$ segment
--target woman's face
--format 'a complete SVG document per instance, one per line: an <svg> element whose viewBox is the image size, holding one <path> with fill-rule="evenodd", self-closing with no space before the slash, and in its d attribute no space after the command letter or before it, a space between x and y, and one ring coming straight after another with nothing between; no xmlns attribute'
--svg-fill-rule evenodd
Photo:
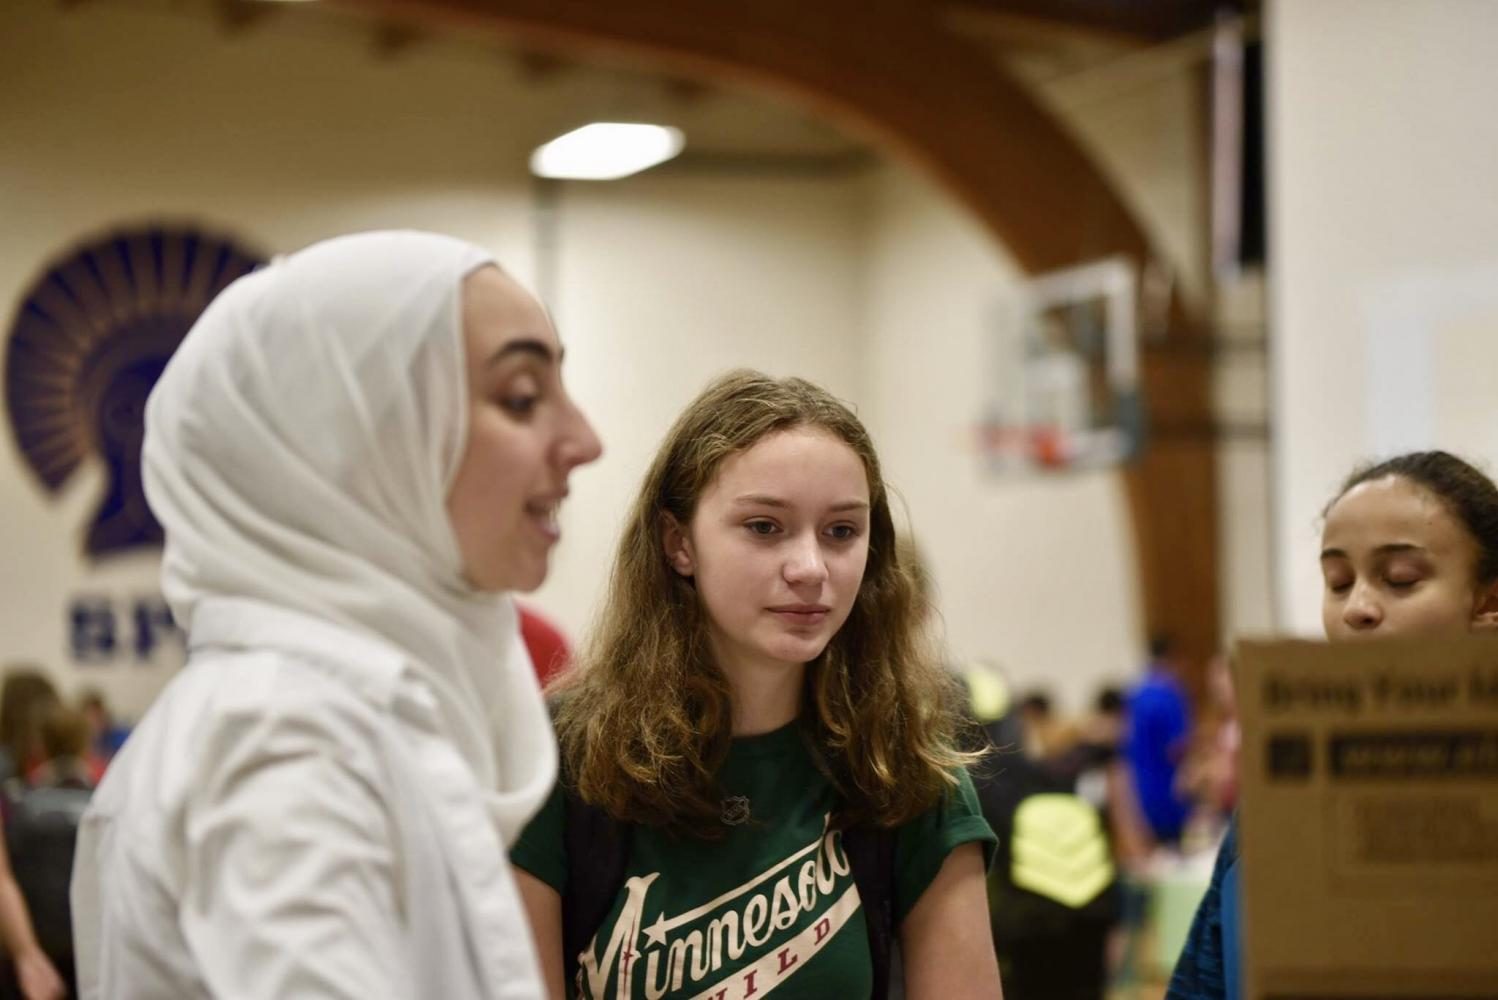
<svg viewBox="0 0 1498 1000"><path fill-rule="evenodd" d="M707 616L713 653L720 667L732 678L746 670L779 670L816 659L849 616L862 581L868 555L870 489L863 461L847 443L821 428L804 427L767 435L748 449L725 460L711 486L701 495L691 522L685 528L669 523L664 538L668 560L677 573L692 577Z"/></svg>
<svg viewBox="0 0 1498 1000"><path fill-rule="evenodd" d="M462 307L469 398L468 431L464 453L446 502L468 583L485 591L533 590L545 580L550 550L560 537L556 516L572 470L599 457L602 447L586 418L569 397L561 379L561 346L549 319L537 301L498 268L488 266L473 272L463 282Z"/></svg>
<svg viewBox="0 0 1498 1000"><path fill-rule="evenodd" d="M1336 501L1328 511L1322 539L1323 625L1329 641L1373 637L1412 636L1462 632L1487 623L1498 602L1495 586L1479 587L1475 580L1479 557L1478 544L1454 514L1433 494L1402 476L1390 476L1356 485Z"/></svg>

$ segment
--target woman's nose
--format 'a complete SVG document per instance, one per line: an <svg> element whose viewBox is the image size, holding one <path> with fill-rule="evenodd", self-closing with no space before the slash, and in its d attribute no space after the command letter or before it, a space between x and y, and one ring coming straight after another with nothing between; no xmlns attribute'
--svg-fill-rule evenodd
<svg viewBox="0 0 1498 1000"><path fill-rule="evenodd" d="M574 404L570 404L569 420L564 432L560 452L564 466L568 470L597 460L603 452L603 446L586 415Z"/></svg>

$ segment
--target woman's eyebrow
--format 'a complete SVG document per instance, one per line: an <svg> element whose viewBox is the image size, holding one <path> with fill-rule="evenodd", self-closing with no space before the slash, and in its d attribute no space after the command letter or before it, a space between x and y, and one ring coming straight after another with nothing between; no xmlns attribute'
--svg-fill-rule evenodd
<svg viewBox="0 0 1498 1000"><path fill-rule="evenodd" d="M538 339L520 338L508 342L497 350L488 358L486 365L492 365L515 353L523 353L532 355L549 364L560 363L563 353L560 349L554 353L550 345Z"/></svg>

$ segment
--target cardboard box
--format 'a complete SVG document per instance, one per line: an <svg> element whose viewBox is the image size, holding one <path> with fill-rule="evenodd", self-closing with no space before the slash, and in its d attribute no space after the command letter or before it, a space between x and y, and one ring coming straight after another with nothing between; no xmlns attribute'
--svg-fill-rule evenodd
<svg viewBox="0 0 1498 1000"><path fill-rule="evenodd" d="M1237 646L1234 662L1242 726L1240 837L1244 972L1249 1000L1498 1000L1498 639L1472 637L1455 640L1369 643L1245 642Z"/></svg>

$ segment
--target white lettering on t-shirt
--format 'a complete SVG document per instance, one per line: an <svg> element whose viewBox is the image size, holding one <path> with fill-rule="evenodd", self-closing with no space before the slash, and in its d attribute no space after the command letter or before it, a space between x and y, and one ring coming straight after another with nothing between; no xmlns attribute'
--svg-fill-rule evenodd
<svg viewBox="0 0 1498 1000"><path fill-rule="evenodd" d="M860 905L856 887L850 884L822 919L801 931L783 947L760 958L750 966L741 970L697 995L696 1000L746 1000L774 990L798 971L802 962L818 952L832 935L845 924Z"/></svg>
<svg viewBox="0 0 1498 1000"><path fill-rule="evenodd" d="M634 997L636 984L643 985L643 997L654 1000L682 990L693 990L723 967L742 958L749 947L762 948L827 902L839 878L852 872L838 832L828 829L830 817L824 817L823 829L816 839L764 872L704 904L673 917L661 912L648 928L641 926L649 891L661 872L627 879L624 906L610 930L602 955L595 957L597 937L580 956L579 982L588 997L601 997L612 980L616 997ZM816 953L859 907L857 888L850 884L816 922L733 975L700 992L701 1000L742 1000L768 992L802 968L803 960Z"/></svg>

